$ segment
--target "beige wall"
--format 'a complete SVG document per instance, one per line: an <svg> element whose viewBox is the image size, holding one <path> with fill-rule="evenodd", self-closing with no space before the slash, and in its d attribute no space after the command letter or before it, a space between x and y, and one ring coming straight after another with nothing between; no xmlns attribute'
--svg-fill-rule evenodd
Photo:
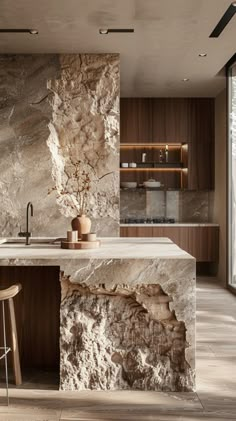
<svg viewBox="0 0 236 421"><path fill-rule="evenodd" d="M226 285L226 219L226 170L227 130L226 123L227 119L226 108L226 90L224 90L216 97L215 104L215 188L213 212L213 220L220 225L219 257L219 262L217 274L218 279L222 284Z"/></svg>

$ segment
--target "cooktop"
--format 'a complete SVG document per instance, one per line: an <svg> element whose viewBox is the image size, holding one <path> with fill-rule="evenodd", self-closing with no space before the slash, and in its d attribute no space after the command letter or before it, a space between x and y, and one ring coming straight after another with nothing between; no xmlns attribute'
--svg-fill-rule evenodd
<svg viewBox="0 0 236 421"><path fill-rule="evenodd" d="M125 218L120 220L120 223L123 224L157 224L166 223L170 224L175 223L175 219L173 218L159 217L155 217L157 218Z"/></svg>

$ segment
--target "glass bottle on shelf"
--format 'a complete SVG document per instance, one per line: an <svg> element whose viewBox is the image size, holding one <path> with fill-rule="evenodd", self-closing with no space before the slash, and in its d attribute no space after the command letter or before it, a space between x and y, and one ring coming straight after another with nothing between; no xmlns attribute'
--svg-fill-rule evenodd
<svg viewBox="0 0 236 421"><path fill-rule="evenodd" d="M168 154L169 150L168 149L168 145L166 145L165 150L165 162L168 163Z"/></svg>
<svg viewBox="0 0 236 421"><path fill-rule="evenodd" d="M159 156L159 162L162 163L163 163L163 153L162 149L160 149Z"/></svg>

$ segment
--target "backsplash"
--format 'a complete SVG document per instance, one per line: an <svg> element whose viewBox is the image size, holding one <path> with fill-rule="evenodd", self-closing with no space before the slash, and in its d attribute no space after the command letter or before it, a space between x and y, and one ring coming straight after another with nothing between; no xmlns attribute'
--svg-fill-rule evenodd
<svg viewBox="0 0 236 421"><path fill-rule="evenodd" d="M82 173L88 173L91 179L91 189L88 193L88 205L86 211L93 221L92 229L105 236L119 236L119 59L119 54L37 54L35 55L0 55L0 82L1 86L0 115L0 199L1 203L0 218L0 235L17 235L20 228L25 229L25 214L27 201L32 201L35 210L31 228L34 235L62 236L70 226L71 218L78 213L76 197Z"/></svg>
<svg viewBox="0 0 236 421"><path fill-rule="evenodd" d="M121 219L132 218L150 218L161 217L174 218L176 222L210 222L212 218L211 211L211 202L213 198L212 192L204 191L153 191L146 191L142 190L138 191L121 190L120 195L120 207Z"/></svg>

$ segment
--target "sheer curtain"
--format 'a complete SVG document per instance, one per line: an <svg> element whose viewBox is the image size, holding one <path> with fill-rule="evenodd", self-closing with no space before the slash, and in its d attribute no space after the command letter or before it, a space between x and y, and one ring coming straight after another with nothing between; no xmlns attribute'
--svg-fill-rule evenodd
<svg viewBox="0 0 236 421"><path fill-rule="evenodd" d="M229 266L228 275L229 273L229 281L228 279L230 285L236 287L236 63L229 68L228 73L228 92L229 104L228 139L229 144L228 147L228 209L228 230L229 246L228 250Z"/></svg>

